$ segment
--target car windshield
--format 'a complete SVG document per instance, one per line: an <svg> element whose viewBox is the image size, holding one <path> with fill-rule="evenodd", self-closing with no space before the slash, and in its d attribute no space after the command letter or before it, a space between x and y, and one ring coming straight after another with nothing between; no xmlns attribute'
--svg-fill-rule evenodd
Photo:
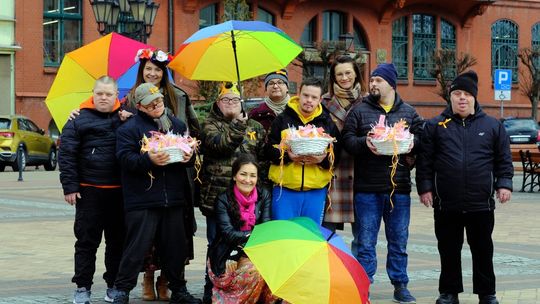
<svg viewBox="0 0 540 304"><path fill-rule="evenodd" d="M10 129L11 121L12 120L0 118L0 129Z"/></svg>
<svg viewBox="0 0 540 304"><path fill-rule="evenodd" d="M506 130L536 130L537 128L536 123L531 119L513 119L509 120L505 120L503 124Z"/></svg>

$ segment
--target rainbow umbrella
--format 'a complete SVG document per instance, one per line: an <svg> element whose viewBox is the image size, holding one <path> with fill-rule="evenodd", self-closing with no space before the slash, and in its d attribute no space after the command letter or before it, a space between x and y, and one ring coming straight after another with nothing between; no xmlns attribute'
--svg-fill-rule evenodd
<svg viewBox="0 0 540 304"><path fill-rule="evenodd" d="M362 304L369 303L368 294L370 282L363 268L353 256L350 250L341 237L327 229L318 225L311 219L304 217L299 217L289 220L279 220L266 222L255 227L244 249L246 253L266 282L274 295L278 296L291 303L334 304Z"/></svg>
<svg viewBox="0 0 540 304"><path fill-rule="evenodd" d="M115 78L119 83L119 90L121 94L127 93L135 83L135 76L139 65L134 60L137 51L142 48L150 48L150 46L115 33L111 33L65 55L54 81L50 89L45 102L57 126L61 130L66 122L70 112L91 96L93 87L96 79L105 75Z"/></svg>
<svg viewBox="0 0 540 304"><path fill-rule="evenodd" d="M233 81L240 81L271 72L286 67L303 49L280 29L264 22L258 21L237 21L233 20L201 29L188 38L180 47L177 53L168 66L190 80Z"/></svg>

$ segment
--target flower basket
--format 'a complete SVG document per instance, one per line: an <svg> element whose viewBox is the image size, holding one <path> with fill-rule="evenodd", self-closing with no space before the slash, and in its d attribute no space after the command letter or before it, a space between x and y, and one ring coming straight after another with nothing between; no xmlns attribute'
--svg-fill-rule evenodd
<svg viewBox="0 0 540 304"><path fill-rule="evenodd" d="M386 139L382 140L376 139L372 139L371 141L376 148L379 153L383 155L387 155L402 154L406 153L408 150L410 145L414 138L413 134L408 138L401 140Z"/></svg>
<svg viewBox="0 0 540 304"><path fill-rule="evenodd" d="M183 161L183 152L180 148L176 147L164 147L166 148L162 148L161 151L165 152L169 155L169 159L167 162L167 164L175 163L178 162Z"/></svg>
<svg viewBox="0 0 540 304"><path fill-rule="evenodd" d="M288 144L291 150L294 154L301 155L317 155L324 154L328 146L333 140L333 138L320 138L322 137L306 138L299 137L297 138L289 139Z"/></svg>

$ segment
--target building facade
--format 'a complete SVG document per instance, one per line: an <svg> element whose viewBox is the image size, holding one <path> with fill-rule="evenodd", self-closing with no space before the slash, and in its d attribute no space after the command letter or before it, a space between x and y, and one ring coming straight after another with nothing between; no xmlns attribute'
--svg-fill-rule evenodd
<svg viewBox="0 0 540 304"><path fill-rule="evenodd" d="M14 93L15 89L15 71L14 67L15 63L15 54L21 48L17 44L15 37L15 0L1 0L0 21L0 114L13 114L15 111L15 97Z"/></svg>
<svg viewBox="0 0 540 304"><path fill-rule="evenodd" d="M474 67L480 78L478 99L486 110L499 117L500 102L495 100L492 76L495 68L511 69L513 73L512 100L504 103L504 116L530 116L531 108L528 98L521 93L520 84L527 76L519 74L525 71L517 56L518 49L540 45L540 0L459 0L449 1L427 0L383 0L379 1L357 0L277 0L271 1L253 0L248 2L254 19L269 22L285 31L291 38L307 47L321 41L336 41L343 33L353 33L354 47L363 54L362 59L367 74L380 62L394 62L398 70L399 78L398 91L406 101L416 106L423 116L431 117L440 112L446 103L436 94L438 88L431 74L431 57L435 49L454 49L457 54L468 53L478 60ZM0 111L19 113L30 117L41 127L55 130L44 101L64 54L99 37L91 6L88 0L8 0L8 8L14 8L15 16L5 16L3 7L0 16L0 64L10 60L14 66L14 80L8 88L13 99L0 99ZM183 41L200 28L220 22L224 12L224 1L206 0L154 0L160 7L148 44L174 52ZM289 65L289 74L292 81L299 83L302 78L302 67ZM195 83L175 75L177 83L196 96ZM14 39L9 39L9 26L15 27ZM6 77L2 67L0 77ZM11 59L4 60L6 52ZM6 86L2 78L1 86Z"/></svg>

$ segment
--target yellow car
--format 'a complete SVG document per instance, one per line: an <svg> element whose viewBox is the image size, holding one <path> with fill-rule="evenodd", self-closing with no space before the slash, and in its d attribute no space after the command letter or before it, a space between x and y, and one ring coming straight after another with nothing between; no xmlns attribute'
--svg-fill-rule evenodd
<svg viewBox="0 0 540 304"><path fill-rule="evenodd" d="M15 172L19 170L19 163L21 163L23 171L26 166L36 166L43 165L47 171L52 171L56 169L57 161L57 149L55 143L49 136L45 135L45 131L37 126L34 122L23 116L17 115L0 115L0 172L4 171L5 166L11 166ZM21 145L22 151L18 150Z"/></svg>

